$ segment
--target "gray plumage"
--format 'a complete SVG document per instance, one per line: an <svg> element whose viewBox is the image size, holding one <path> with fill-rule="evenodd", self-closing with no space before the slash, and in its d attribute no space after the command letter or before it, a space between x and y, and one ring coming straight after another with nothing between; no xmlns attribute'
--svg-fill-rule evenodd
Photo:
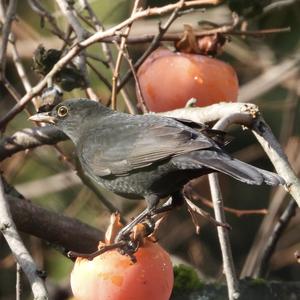
<svg viewBox="0 0 300 300"><path fill-rule="evenodd" d="M130 198L146 198L149 210L156 206L160 198L178 193L187 182L196 177L216 171L226 174L244 183L259 185L265 183L271 185L276 185L285 183L281 177L273 173L255 167L235 159L226 153L220 144L206 134L206 127L199 124L198 128L193 128L192 124L174 119L155 115L131 115L113 111L96 102L85 99L66 100L54 108L49 114L55 121L56 126L72 139L75 145L77 154L85 172L104 187L120 195ZM60 117L57 112L61 106L65 106L68 112L66 116Z"/></svg>

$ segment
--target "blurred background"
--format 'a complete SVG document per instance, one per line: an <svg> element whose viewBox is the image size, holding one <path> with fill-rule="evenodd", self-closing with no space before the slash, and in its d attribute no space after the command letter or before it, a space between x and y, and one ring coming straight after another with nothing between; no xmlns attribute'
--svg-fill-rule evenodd
<svg viewBox="0 0 300 300"><path fill-rule="evenodd" d="M183 32L183 24L189 24L196 30L202 30L209 22L220 26L232 23L232 10L239 14L241 28L250 31L289 27L291 31L256 36L248 35L230 35L223 52L218 58L231 64L237 73L240 85L239 101L256 103L285 151L294 170L299 174L300 170L299 107L300 85L300 1L231 1L203 10L194 10L177 18L167 32ZM102 230L108 225L110 213L91 190L81 182L74 170L74 150L71 141L59 143L60 151L52 146L43 146L32 150L19 152L1 162L1 169L7 181L27 199L47 209L79 220ZM282 187L276 188L249 186L225 176L220 177L226 207L241 210L268 209L268 214L252 214L240 216L235 212L226 212L226 219L232 227L230 235L235 265L238 273L244 277L254 275L256 268L256 262L274 226L290 199ZM194 225L186 209L182 207L170 213L158 231L158 240L174 258L174 262L193 266L202 278L208 281L224 281L221 256L216 227L202 218L200 234L196 235ZM50 32L48 25L42 26L41 18L26 1L19 1L17 8L17 17L12 27L19 56L32 87L42 78L32 69L34 52L40 43L46 48L61 49L63 42ZM300 249L300 212L298 208L281 235L272 256L265 276L270 279L288 281L300 280L300 267L294 258L294 252ZM53 247L42 240L30 235L22 234L25 243L40 268L47 272L50 291L68 290L69 276L73 263ZM226 149L236 157L251 164L273 171L273 167L251 133L237 126L231 128L230 135L235 138ZM133 2L121 0L111 1L106 0L98 1L90 0L89 3L105 27L109 28L127 18L131 13ZM2 235L0 235L0 299L15 299L15 261ZM100 188L102 195L114 204L128 221L144 208L144 202L125 200ZM158 33L158 22L164 22L168 16L144 18L133 24L130 36ZM24 95L25 91L17 73L10 46L8 53L6 75L19 95ZM88 66L88 77L94 90L103 103L108 103L111 91ZM8 125L4 134L8 136L21 129L34 126L27 119L27 112L22 111ZM55 1L44 0L43 5L55 18L62 30L67 31L67 23ZM3 85L1 85L0 110L2 116L15 104L15 100ZM211 200L207 178L203 177L192 184L200 199ZM135 61L143 54L149 43L127 45L132 60ZM111 82L112 71L99 60L91 60L93 66L99 70L107 82ZM136 102L134 81L132 78L124 87L132 102ZM143 0L141 6L162 6L176 1L149 1ZM78 88L64 94L64 99L86 95L82 89ZM104 54L96 44L88 48L90 54L104 59ZM121 93L118 97L118 109L126 111ZM24 293L31 299L29 287L24 278ZM212 210L199 199L197 204L213 214ZM124 60L120 71L123 75L129 67ZM115 58L118 52L114 45L108 44ZM33 114L34 109L31 103L27 108ZM172 48L174 44L162 42L166 46ZM60 293L57 299L65 299Z"/></svg>

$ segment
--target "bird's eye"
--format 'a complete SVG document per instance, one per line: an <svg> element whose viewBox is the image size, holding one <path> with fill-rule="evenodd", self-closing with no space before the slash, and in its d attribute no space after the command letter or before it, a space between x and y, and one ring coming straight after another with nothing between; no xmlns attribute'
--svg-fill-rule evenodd
<svg viewBox="0 0 300 300"><path fill-rule="evenodd" d="M57 115L60 117L65 117L68 113L68 108L65 106L60 106L57 110Z"/></svg>

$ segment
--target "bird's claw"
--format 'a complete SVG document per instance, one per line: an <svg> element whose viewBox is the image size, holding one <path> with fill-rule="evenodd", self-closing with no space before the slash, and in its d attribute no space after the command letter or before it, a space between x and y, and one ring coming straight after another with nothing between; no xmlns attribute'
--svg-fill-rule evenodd
<svg viewBox="0 0 300 300"><path fill-rule="evenodd" d="M133 254L137 251L139 245L130 240L121 240L119 242L107 245L103 245L99 247L99 249L91 253L82 253L71 251L68 252L67 255L70 258L74 260L78 257L85 258L89 260L93 260L95 257L100 255L106 252L111 250L118 249L121 254L124 255L128 255L131 259L133 262L137 260L136 259Z"/></svg>

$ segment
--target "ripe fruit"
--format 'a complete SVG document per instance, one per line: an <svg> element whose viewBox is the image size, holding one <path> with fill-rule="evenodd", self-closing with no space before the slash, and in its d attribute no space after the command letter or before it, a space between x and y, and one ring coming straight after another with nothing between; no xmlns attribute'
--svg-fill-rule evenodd
<svg viewBox="0 0 300 300"><path fill-rule="evenodd" d="M204 106L220 102L231 102L237 100L238 90L238 80L234 69L229 65L219 60L202 55L173 52L164 48L159 48L151 54L141 66L138 71L138 77L141 90L144 100L150 111L158 112L170 110L184 107L190 98L194 98L198 99L197 106Z"/></svg>
<svg viewBox="0 0 300 300"><path fill-rule="evenodd" d="M144 244L135 252L136 262L132 262L129 256L123 255L116 249L105 252L97 256L93 260L77 257L71 276L71 288L76 299L83 300L169 300L173 285L173 270L169 255L160 245L147 239L146 238Z"/></svg>

